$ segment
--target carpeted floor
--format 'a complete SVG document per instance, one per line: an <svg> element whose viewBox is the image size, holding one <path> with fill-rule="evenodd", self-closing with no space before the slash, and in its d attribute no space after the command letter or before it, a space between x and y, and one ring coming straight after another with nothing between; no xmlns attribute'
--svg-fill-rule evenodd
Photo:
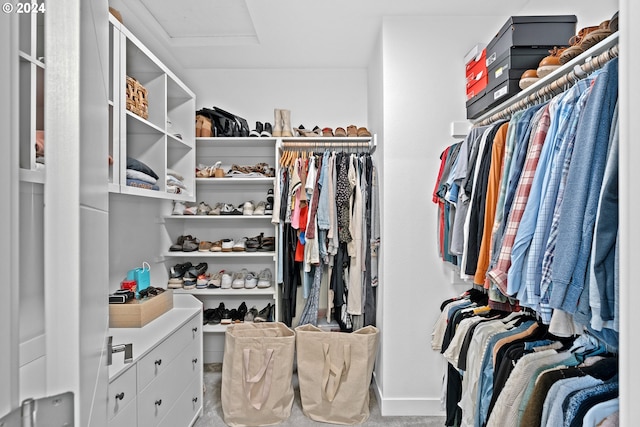
<svg viewBox="0 0 640 427"><path fill-rule="evenodd" d="M220 400L221 394L221 364L205 364L204 369L204 382L206 389L204 396L204 407L203 416L196 421L194 427L226 426L223 416ZM370 418L362 425L369 427L407 427L412 426L429 427L444 426L444 417L420 417L416 416L406 417L382 417L373 389L370 389ZM291 427L327 426L332 424L317 422L306 417L302 412L299 389L296 374L293 378L294 390L294 400L291 417L277 426Z"/></svg>

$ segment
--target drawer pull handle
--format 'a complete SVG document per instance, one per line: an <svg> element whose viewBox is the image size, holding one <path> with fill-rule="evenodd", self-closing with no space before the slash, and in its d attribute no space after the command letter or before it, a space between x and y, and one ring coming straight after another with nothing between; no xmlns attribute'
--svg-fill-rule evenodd
<svg viewBox="0 0 640 427"><path fill-rule="evenodd" d="M154 362L156 366L157 365L160 366L162 362L162 359L158 359Z"/></svg>
<svg viewBox="0 0 640 427"><path fill-rule="evenodd" d="M195 358L193 360L192 358L192 363L195 364L199 361L197 360L199 359Z"/></svg>
<svg viewBox="0 0 640 427"><path fill-rule="evenodd" d="M155 405L158 406L160 406L162 404L162 400L160 399L159 399L155 401Z"/></svg>
<svg viewBox="0 0 640 427"><path fill-rule="evenodd" d="M192 330L195 334L198 330L198 327L193 327Z"/></svg>
<svg viewBox="0 0 640 427"><path fill-rule="evenodd" d="M198 399L198 397L194 397L192 400L193 403L197 403Z"/></svg>
<svg viewBox="0 0 640 427"><path fill-rule="evenodd" d="M116 394L115 397L117 400L123 400L124 396L125 396L124 392L123 392Z"/></svg>

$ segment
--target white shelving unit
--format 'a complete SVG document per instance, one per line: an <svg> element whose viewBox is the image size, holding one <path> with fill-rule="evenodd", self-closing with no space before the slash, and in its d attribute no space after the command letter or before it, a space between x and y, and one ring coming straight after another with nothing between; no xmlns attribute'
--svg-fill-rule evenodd
<svg viewBox="0 0 640 427"><path fill-rule="evenodd" d="M36 131L44 131L44 75L45 71L44 44L44 13L31 13L29 14L18 14L19 40L19 141L20 181L25 182L30 182L38 184L44 184L44 164L36 162ZM37 1L40 6L44 1Z"/></svg>
<svg viewBox="0 0 640 427"><path fill-rule="evenodd" d="M110 155L113 160L109 175L109 192L164 199L188 201L195 201L195 179L193 172L195 165L195 129L194 124L195 94L179 79L122 24L110 15L110 71L112 80L109 106L111 125L111 142ZM128 157L135 158L150 167L159 177L157 182L158 190L142 188L127 185L126 167ZM126 77L135 78L147 91L148 117L144 118L126 109ZM166 177L168 169L176 171L184 178L183 182L188 189L179 194L167 192Z"/></svg>
<svg viewBox="0 0 640 427"><path fill-rule="evenodd" d="M213 289L175 290L177 294L185 293L193 295L202 301L205 309L217 307L222 301L228 309L236 308L244 301L249 309L253 306L260 310L270 303L275 306L275 318L279 319L279 288L275 282L277 262L276 251L236 252L172 252L168 250L162 253L167 269L176 264L190 261L195 265L201 262L207 262L207 271L213 273L223 270L235 272L245 268L256 275L266 268L270 269L274 279L270 288L258 289ZM162 218L166 231L174 243L180 235L192 235L200 240L213 241L229 238L236 240L243 237L253 237L264 233L264 237L277 237L277 227L272 225L270 215L169 215ZM261 163L266 163L275 170L276 146L277 138L248 137L244 138L196 138L196 164L211 166L220 160L222 169L228 171L232 165L251 166ZM213 207L217 203L228 203L238 206L249 200L256 202L267 200L267 190L274 189L275 177L246 177L234 176L226 178L195 178L197 203L204 202ZM204 363L222 362L226 325L204 325L203 330L204 334Z"/></svg>

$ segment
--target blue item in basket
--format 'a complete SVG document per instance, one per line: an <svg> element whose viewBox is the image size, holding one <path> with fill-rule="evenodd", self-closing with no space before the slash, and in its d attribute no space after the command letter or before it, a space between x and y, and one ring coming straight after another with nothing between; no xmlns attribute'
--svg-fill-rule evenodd
<svg viewBox="0 0 640 427"><path fill-rule="evenodd" d="M139 294L139 292L149 287L150 285L150 266L147 262L143 262L143 266L128 271L127 276L127 280L136 280L136 298Z"/></svg>

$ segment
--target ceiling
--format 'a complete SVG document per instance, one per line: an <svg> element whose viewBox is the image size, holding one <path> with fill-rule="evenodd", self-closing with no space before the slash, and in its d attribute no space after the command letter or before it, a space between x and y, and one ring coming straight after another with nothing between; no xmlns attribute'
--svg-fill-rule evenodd
<svg viewBox="0 0 640 427"><path fill-rule="evenodd" d="M143 23L153 38L168 48L175 61L185 68L349 68L366 66L378 39L383 16L454 15L491 15L486 11L501 11L506 0L456 0L442 1L420 0L183 0L122 0L121 6L136 17L135 23ZM509 8L513 11L521 8L530 0L509 0Z"/></svg>

